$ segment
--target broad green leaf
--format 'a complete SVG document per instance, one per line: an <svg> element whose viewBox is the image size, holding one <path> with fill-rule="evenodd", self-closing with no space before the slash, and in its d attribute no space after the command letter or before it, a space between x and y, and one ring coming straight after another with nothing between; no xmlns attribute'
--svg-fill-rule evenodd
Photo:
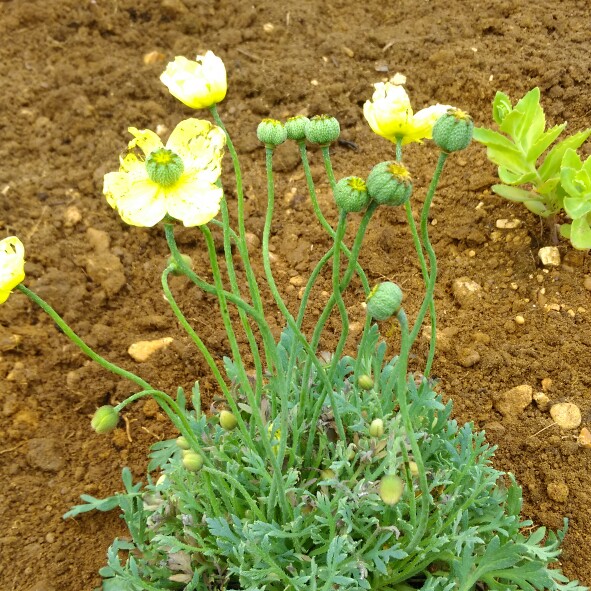
<svg viewBox="0 0 591 591"><path fill-rule="evenodd" d="M510 98L504 93L498 90L493 100L492 111L492 115L495 122L500 126L507 115L511 112L512 108L512 104Z"/></svg>
<svg viewBox="0 0 591 591"><path fill-rule="evenodd" d="M543 217L548 217L552 213L556 213L547 208L546 204L540 201L536 201L532 200L533 201L528 201L524 202L525 207L532 212Z"/></svg>
<svg viewBox="0 0 591 591"><path fill-rule="evenodd" d="M575 150L581 146L591 134L591 128L577 133L563 140L554 146L550 152L548 153L538 171L540 178L544 181L551 177L558 176L564 154L569 149Z"/></svg>
<svg viewBox="0 0 591 591"><path fill-rule="evenodd" d="M497 194L503 197L512 201L519 202L523 202L535 199L536 194L534 192L525 190L520 188L511 186L503 185L493 185L492 190Z"/></svg>
<svg viewBox="0 0 591 591"><path fill-rule="evenodd" d="M477 141L489 147L497 147L518 152L516 145L509 139L506 136L492 130L486 128L476 127L473 132L473 138Z"/></svg>
<svg viewBox="0 0 591 591"><path fill-rule="evenodd" d="M559 186L560 180L558 177L553 177L536 186L536 190L539 194L544 195L548 195L554 192L557 188Z"/></svg>
<svg viewBox="0 0 591 591"><path fill-rule="evenodd" d="M528 151L543 132L545 127L545 116L543 110L540 105L540 89L536 87L527 93L515 106L512 112L507 115L500 126L500 130L511 136L516 143L524 148L526 152Z"/></svg>
<svg viewBox="0 0 591 591"><path fill-rule="evenodd" d="M564 154L561 164L561 169L568 168L574 169L576 171L581 169L582 165L582 161L575 149L567 149Z"/></svg>
<svg viewBox="0 0 591 591"><path fill-rule="evenodd" d="M515 185L534 182L536 179L536 173L530 171L518 173L514 171L503 166L500 166L498 170L500 180L507 184Z"/></svg>
<svg viewBox="0 0 591 591"><path fill-rule="evenodd" d="M528 151L528 157L536 161L548 148L557 138L565 128L567 124L565 123L554 127L542 134L540 136Z"/></svg>
<svg viewBox="0 0 591 591"><path fill-rule="evenodd" d="M591 229L587 216L573 220L571 225L570 240L574 248L581 250L586 250L591 249Z"/></svg>
<svg viewBox="0 0 591 591"><path fill-rule="evenodd" d="M562 224L559 229L559 232L561 236L570 240L571 234L571 224L567 223L568 224Z"/></svg>

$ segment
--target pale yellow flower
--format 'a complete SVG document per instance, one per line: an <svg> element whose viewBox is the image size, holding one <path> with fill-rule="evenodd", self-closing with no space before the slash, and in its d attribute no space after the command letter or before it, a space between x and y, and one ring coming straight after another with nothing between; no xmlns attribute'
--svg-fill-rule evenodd
<svg viewBox="0 0 591 591"><path fill-rule="evenodd" d="M23 281L25 277L24 268L24 247L21 241L15 236L11 236L0 241L0 304L5 302L14 288Z"/></svg>
<svg viewBox="0 0 591 591"><path fill-rule="evenodd" d="M157 134L149 130L139 130L130 126L129 131L134 137L129 143L127 153L120 158L120 171L105 174L103 191L109 204L117 210L124 222L136 226L152 227L168 215L181 221L186 226L198 226L206 224L218 214L223 193L217 183L221 173L221 163L225 141L225 134L220 128L206 121L197 119L187 119L179 123L171 134L165 147Z"/></svg>
<svg viewBox="0 0 591 591"><path fill-rule="evenodd" d="M171 94L186 105L194 109L207 108L222 101L225 97L227 89L226 71L223 61L212 52L208 50L204 56L197 56L196 62L181 56L175 57L174 61L170 62L160 78L161 82L168 87Z"/></svg>
<svg viewBox="0 0 591 591"><path fill-rule="evenodd" d="M364 115L370 126L375 133L395 143L401 138L403 145L414 142L420 142L424 139L431 139L433 125L451 106L438 104L425 108L414 114L406 91L402 85L395 84L391 81L386 83L376 83L374 93L371 100L366 101L364 105Z"/></svg>

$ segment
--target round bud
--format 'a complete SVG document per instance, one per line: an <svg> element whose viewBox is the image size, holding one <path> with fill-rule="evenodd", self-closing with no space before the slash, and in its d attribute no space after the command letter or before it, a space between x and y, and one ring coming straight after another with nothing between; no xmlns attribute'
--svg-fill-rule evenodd
<svg viewBox="0 0 591 591"><path fill-rule="evenodd" d="M412 477L416 477L419 475L419 471L417 463L413 461L408 461L408 466L410 473Z"/></svg>
<svg viewBox="0 0 591 591"><path fill-rule="evenodd" d="M365 181L359 177L351 176L342 179L336 184L334 192L334 198L336 203L339 208L348 213L359 212L365 209L369 203L370 199Z"/></svg>
<svg viewBox="0 0 591 591"><path fill-rule="evenodd" d="M299 141L305 140L306 136L305 130L306 126L309 121L307 117L300 115L291 117L286 121L285 126L286 131L287 135L287 139Z"/></svg>
<svg viewBox="0 0 591 591"><path fill-rule="evenodd" d="M184 450L182 460L183 465L187 470L195 472L199 471L202 467L204 462L202 455L192 450Z"/></svg>
<svg viewBox="0 0 591 591"><path fill-rule="evenodd" d="M173 266L171 274L176 276L183 275L183 274L175 260L175 259L172 255L167 258L167 266ZM185 264L191 269L193 268L193 262L190 256L185 254L181 254L181 257Z"/></svg>
<svg viewBox="0 0 591 591"><path fill-rule="evenodd" d="M177 154L166 148L159 148L150 153L147 158L145 164L148 177L154 182L163 187L169 187L175 184L180 178L184 171L184 165L182 159Z"/></svg>
<svg viewBox="0 0 591 591"><path fill-rule="evenodd" d="M91 426L96 433L101 434L109 433L115 429L119 420L119 414L112 405L105 405L96 410L91 421Z"/></svg>
<svg viewBox="0 0 591 591"><path fill-rule="evenodd" d="M329 468L330 469L325 469L321 470L320 475L320 480L324 481L327 480L331 480L336 478L336 474L333 470Z"/></svg>
<svg viewBox="0 0 591 591"><path fill-rule="evenodd" d="M364 374L360 376L359 376L357 380L357 383L360 388L364 390L370 390L372 389L374 385L374 381L373 380L369 375Z"/></svg>
<svg viewBox="0 0 591 591"><path fill-rule="evenodd" d="M403 295L399 286L392 282L384 282L377 285L369 294L367 302L367 313L376 320L381 321L386 320L398 312L401 306Z"/></svg>
<svg viewBox="0 0 591 591"><path fill-rule="evenodd" d="M378 418L379 419L374 419L370 425L369 429L369 433L371 437L379 438L383 435L385 430L383 420Z"/></svg>
<svg viewBox="0 0 591 591"><path fill-rule="evenodd" d="M410 174L404 165L398 162L386 161L375 165L367 179L367 189L370 196L374 201L380 205L397 206L404 204L410 197L412 190L412 184Z"/></svg>
<svg viewBox="0 0 591 591"><path fill-rule="evenodd" d="M189 450L190 446L187 439L183 436L179 436L176 440L176 445L182 450Z"/></svg>
<svg viewBox="0 0 591 591"><path fill-rule="evenodd" d="M257 136L260 141L264 143L266 147L270 147L272 148L285 142L287 138L287 133L285 127L280 121L273 119L263 119L259 124L257 128Z"/></svg>
<svg viewBox="0 0 591 591"><path fill-rule="evenodd" d="M230 431L234 429L237 425L237 420L234 414L226 410L222 410L219 415L219 422L221 427L225 430Z"/></svg>
<svg viewBox="0 0 591 591"><path fill-rule="evenodd" d="M356 444L352 443L348 445L347 450L346 457L349 462L353 461L356 455Z"/></svg>
<svg viewBox="0 0 591 591"><path fill-rule="evenodd" d="M340 134L340 126L336 118L325 114L312 117L305 126L305 134L308 141L322 145L326 145L336 140Z"/></svg>
<svg viewBox="0 0 591 591"><path fill-rule="evenodd" d="M452 108L445 114L439 118L433 127L432 137L436 145L442 150L447 153L465 149L470 143L472 138L474 126L473 120L468 114L461 110Z"/></svg>
<svg viewBox="0 0 591 591"><path fill-rule="evenodd" d="M398 475L387 475L381 479L379 486L379 495L383 502L388 505L394 505L401 499L404 488L404 482Z"/></svg>

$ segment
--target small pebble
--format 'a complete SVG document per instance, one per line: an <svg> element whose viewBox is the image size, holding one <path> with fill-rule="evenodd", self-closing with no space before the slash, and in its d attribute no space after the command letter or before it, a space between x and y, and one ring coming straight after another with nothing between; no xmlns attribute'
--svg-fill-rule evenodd
<svg viewBox="0 0 591 591"><path fill-rule="evenodd" d="M70 206L65 210L64 215L64 226L69 228L74 226L79 223L82 219L82 215L79 209L75 206Z"/></svg>
<svg viewBox="0 0 591 591"><path fill-rule="evenodd" d="M52 532L50 532L46 534L45 539L48 543L53 543L55 540L55 534Z"/></svg>
<svg viewBox="0 0 591 591"><path fill-rule="evenodd" d="M544 392L550 391L552 387L552 379L550 378L543 378L541 382L542 388Z"/></svg>
<svg viewBox="0 0 591 591"><path fill-rule="evenodd" d="M529 385L524 384L513 388L502 393L496 395L494 401L494 408L506 418L516 417L522 413L533 400L533 388Z"/></svg>
<svg viewBox="0 0 591 591"><path fill-rule="evenodd" d="M584 288L590 291L591 291L591 276L586 276L584 280Z"/></svg>
<svg viewBox="0 0 591 591"><path fill-rule="evenodd" d="M521 226L521 220L515 218L510 220L508 219L496 219L496 227L500 229L515 229Z"/></svg>
<svg viewBox="0 0 591 591"><path fill-rule="evenodd" d="M136 362L144 362L157 351L170 345L174 340L170 337L163 338L150 341L139 341L131 345L128 349L128 353Z"/></svg>
<svg viewBox="0 0 591 591"><path fill-rule="evenodd" d="M552 500L556 502L564 503L568 498L569 493L569 489L567 485L562 481L556 481L550 482L547 486L547 491L548 497Z"/></svg>
<svg viewBox="0 0 591 591"><path fill-rule="evenodd" d="M542 247L538 252L538 255L543 265L548 266L559 266L561 262L560 252L558 248L554 246Z"/></svg>
<svg viewBox="0 0 591 591"><path fill-rule="evenodd" d="M550 410L550 414L552 418L558 426L565 430L574 429L580 426L582 419L580 409L575 404L569 403L559 403L552 406Z"/></svg>
<svg viewBox="0 0 591 591"><path fill-rule="evenodd" d="M577 440L578 445L586 449L591 449L591 433L587 427L583 427L581 430Z"/></svg>
<svg viewBox="0 0 591 591"><path fill-rule="evenodd" d="M143 57L143 63L146 65L151 65L161 63L164 61L166 56L162 53L158 51L153 51L146 53Z"/></svg>
<svg viewBox="0 0 591 591"><path fill-rule="evenodd" d="M518 314L515 318L515 322L519 325L523 325L525 323L525 319L523 316L519 315Z"/></svg>
<svg viewBox="0 0 591 591"><path fill-rule="evenodd" d="M461 277L454 280L452 284L452 290L454 297L461 306L467 306L473 304L481 295L482 288L479 284L467 277Z"/></svg>
<svg viewBox="0 0 591 591"><path fill-rule="evenodd" d="M537 392L533 394L533 398L538 408L542 411L547 411L550 406L550 398L543 392Z"/></svg>
<svg viewBox="0 0 591 591"><path fill-rule="evenodd" d="M457 357L458 361L463 367L468 368L473 366L477 364L480 360L480 354L475 350L467 347L458 349Z"/></svg>

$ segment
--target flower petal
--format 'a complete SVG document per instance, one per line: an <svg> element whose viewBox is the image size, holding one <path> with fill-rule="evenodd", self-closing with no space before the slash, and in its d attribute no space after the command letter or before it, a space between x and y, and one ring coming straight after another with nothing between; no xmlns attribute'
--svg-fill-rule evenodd
<svg viewBox="0 0 591 591"><path fill-rule="evenodd" d="M181 221L188 227L204 225L216 216L220 208L220 202L223 197L223 189L214 184L209 183L197 177L192 180L188 175L167 192L166 201L167 212L173 217Z"/></svg>
<svg viewBox="0 0 591 591"><path fill-rule="evenodd" d="M132 151L137 147L142 151L145 156L147 156L156 149L163 147L162 141L158 135L149 129L139 130L134 127L129 127L128 130L134 137L128 144L128 151Z"/></svg>
<svg viewBox="0 0 591 591"><path fill-rule="evenodd" d="M423 109L416 113L412 119L413 135L419 139L431 139L433 126L441 116L445 114L448 110L453 108L448 105L437 104ZM416 140L408 140L411 141L418 141Z"/></svg>
<svg viewBox="0 0 591 591"><path fill-rule="evenodd" d="M21 241L15 236L11 236L0 241L0 304L5 302L14 287L21 283L25 279L24 266L24 247Z"/></svg>
<svg viewBox="0 0 591 591"><path fill-rule="evenodd" d="M164 218L166 211L166 200L161 188L155 183L147 179L132 182L128 182L127 190L119 192L114 200L116 209L124 222L130 225L145 227L152 227Z"/></svg>

